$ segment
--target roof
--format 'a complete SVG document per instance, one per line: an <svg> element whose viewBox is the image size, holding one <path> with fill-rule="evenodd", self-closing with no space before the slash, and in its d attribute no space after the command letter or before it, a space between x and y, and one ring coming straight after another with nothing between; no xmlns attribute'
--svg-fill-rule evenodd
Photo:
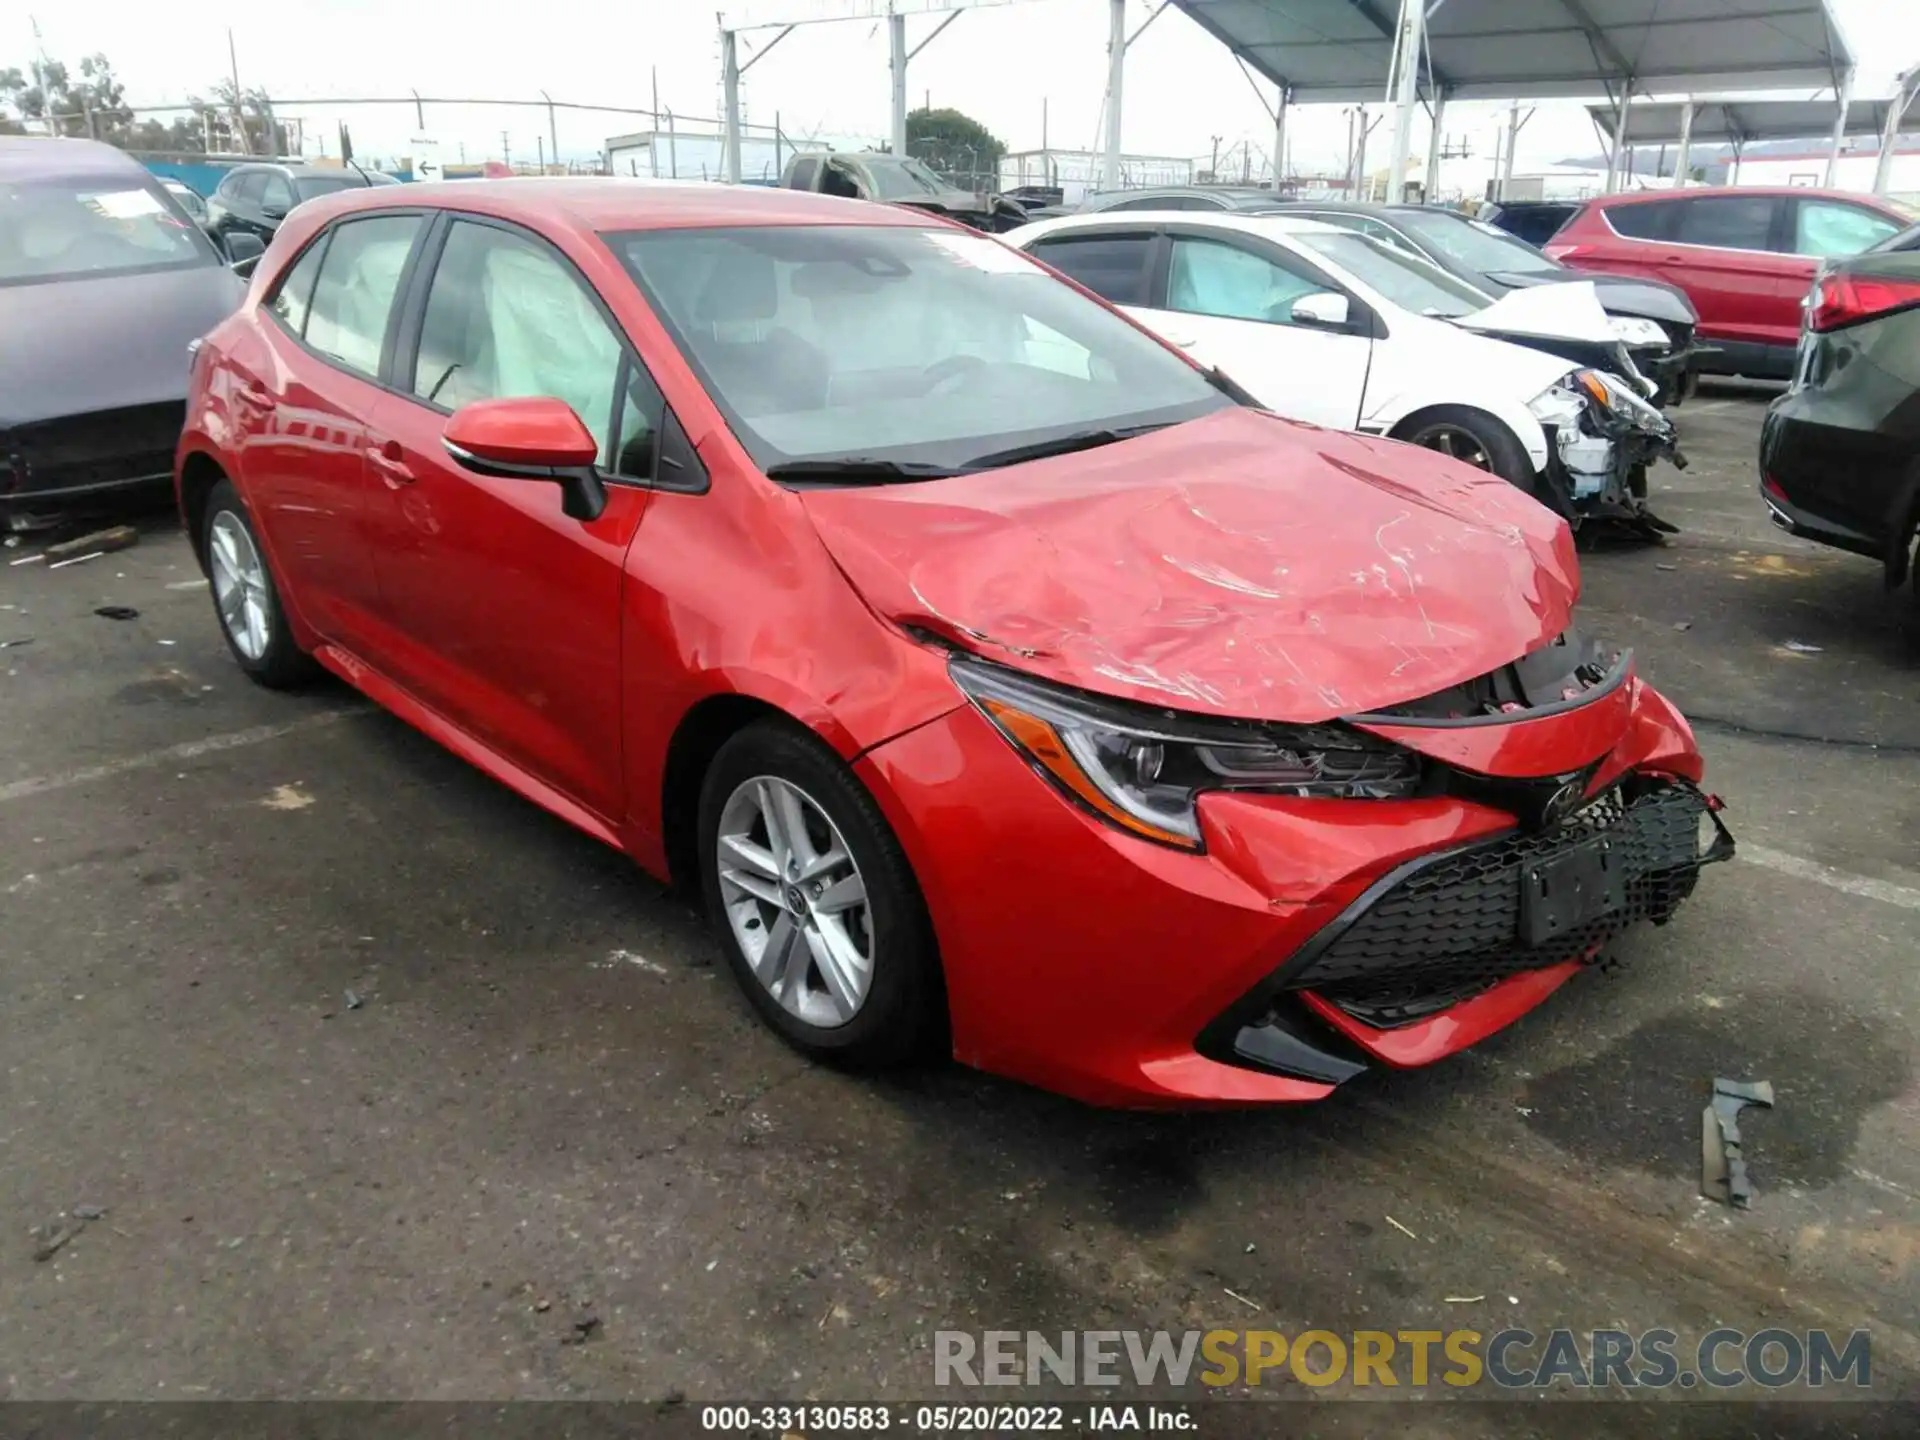
<svg viewBox="0 0 1920 1440"><path fill-rule="evenodd" d="M1433 83L1451 98L1604 97L1629 76L1641 90L1674 92L1832 86L1854 61L1826 0L1446 0L1429 8L1428 24ZM1377 102L1385 93L1399 0L1171 0L1270 81L1291 87L1294 100L1311 102Z"/></svg>
<svg viewBox="0 0 1920 1440"><path fill-rule="evenodd" d="M1696 99L1689 143L1708 144L1831 137L1839 113L1836 99L1819 100L1758 100ZM1680 103L1635 103L1629 108L1626 141L1634 146L1678 142L1684 106ZM1850 106L1844 134L1851 136L1876 136L1883 132L1891 100L1854 100ZM1610 103L1587 107L1594 123L1610 136L1617 121L1617 107ZM1904 118L1920 118L1920 95L1916 95Z"/></svg>
<svg viewBox="0 0 1920 1440"><path fill-rule="evenodd" d="M0 137L0 172L12 176L49 176L103 174L147 174L146 168L123 151L107 144L89 140L42 137Z"/></svg>
<svg viewBox="0 0 1920 1440"><path fill-rule="evenodd" d="M1585 204L1609 208L1624 204L1639 204L1708 197L1748 197L1765 198L1790 197L1834 200L1883 211L1893 216L1900 213L1876 196L1841 189L1806 186L1689 186L1685 188L1634 192L1595 197ZM1902 224L1908 223L1902 215Z"/></svg>
<svg viewBox="0 0 1920 1440"><path fill-rule="evenodd" d="M632 229L804 224L927 225L933 218L926 211L779 188L615 177L526 177L408 184L400 192L384 187L357 187L302 204L298 213L328 218L346 211L420 205L465 209L536 225L543 220L555 220L588 231Z"/></svg>
<svg viewBox="0 0 1920 1440"><path fill-rule="evenodd" d="M1152 211L1136 210L1079 213L1036 221L1011 233L1036 237L1044 233L1098 228L1129 229L1148 223L1228 229L1258 236L1275 233L1352 233L1323 222L1271 212L1255 214L1220 210L1205 211L1185 210Z"/></svg>

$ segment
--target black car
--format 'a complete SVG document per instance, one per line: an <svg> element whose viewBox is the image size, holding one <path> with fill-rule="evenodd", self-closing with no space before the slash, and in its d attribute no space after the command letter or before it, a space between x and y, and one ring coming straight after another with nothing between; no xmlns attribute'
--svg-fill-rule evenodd
<svg viewBox="0 0 1920 1440"><path fill-rule="evenodd" d="M1475 218L1496 226L1532 246L1543 246L1583 207L1580 201L1509 201L1490 203L1480 209Z"/></svg>
<svg viewBox="0 0 1920 1440"><path fill-rule="evenodd" d="M270 241L279 224L299 203L341 190L397 182L387 175L358 168L326 168L294 162L240 164L228 171L207 201L209 231L223 242L236 232L257 235L263 242Z"/></svg>
<svg viewBox="0 0 1920 1440"><path fill-rule="evenodd" d="M1873 558L1883 565L1889 590L1909 576L1920 515L1920 247L1870 252L1831 264L1818 280L1809 300L1791 388L1771 404L1762 430L1760 489L1775 523L1797 535Z"/></svg>
<svg viewBox="0 0 1920 1440"><path fill-rule="evenodd" d="M183 420L191 344L238 307L246 289L209 240L138 161L105 144L73 139L0 138L0 518L169 478Z"/></svg>
<svg viewBox="0 0 1920 1440"><path fill-rule="evenodd" d="M1289 204L1286 211L1357 230L1423 258L1490 295L1557 283L1592 282L1602 307L1619 322L1620 336L1636 368L1655 385L1655 403L1676 404L1690 388L1700 352L1694 340L1699 315L1683 290L1660 280L1592 275L1563 265L1502 230L1440 207L1311 201Z"/></svg>

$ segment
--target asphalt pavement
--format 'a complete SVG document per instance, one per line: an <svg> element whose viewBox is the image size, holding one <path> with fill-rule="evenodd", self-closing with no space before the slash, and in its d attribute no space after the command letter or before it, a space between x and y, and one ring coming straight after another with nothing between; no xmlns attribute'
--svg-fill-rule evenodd
<svg viewBox="0 0 1920 1440"><path fill-rule="evenodd" d="M688 904L335 684L287 697L252 688L228 660L186 542L159 517L136 549L65 569L0 567L0 644L0 715L0 1399L906 1399L931 1397L937 1330L1674 1328L1871 1331L1873 1397L1912 1396L1920 1368L1920 1095L1914 1073L1920 965L1920 604L1881 590L1874 566L1774 532L1753 487L1760 399L1710 389L1679 412L1692 468L1655 472L1655 507L1682 530L1664 547L1600 547L1583 557L1586 626L1634 645L1642 671L1697 717L1710 777L1742 846L1667 927L1637 932L1533 1015L1465 1056L1422 1071L1366 1075L1315 1108L1170 1116L1100 1112L948 1065L875 1081L805 1064L753 1019ZM1743 1213L1699 1197L1699 1115L1715 1076L1772 1081L1777 1108L1742 1116L1757 1198ZM1318 1424L1328 1433L1466 1434L1526 1428L1540 1407L1431 1405ZM1680 1406L1606 1410L1622 1433L1747 1433L1676 1391ZM1343 1381L1320 1396L1378 1396Z"/></svg>

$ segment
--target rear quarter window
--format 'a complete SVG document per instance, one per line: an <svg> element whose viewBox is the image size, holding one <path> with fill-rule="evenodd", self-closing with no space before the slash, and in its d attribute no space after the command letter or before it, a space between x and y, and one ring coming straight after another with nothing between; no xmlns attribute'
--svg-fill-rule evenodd
<svg viewBox="0 0 1920 1440"><path fill-rule="evenodd" d="M1143 306L1151 304L1149 276L1153 239L1146 235L1097 235L1093 236L1068 236L1042 241L1030 248L1032 254L1113 304Z"/></svg>

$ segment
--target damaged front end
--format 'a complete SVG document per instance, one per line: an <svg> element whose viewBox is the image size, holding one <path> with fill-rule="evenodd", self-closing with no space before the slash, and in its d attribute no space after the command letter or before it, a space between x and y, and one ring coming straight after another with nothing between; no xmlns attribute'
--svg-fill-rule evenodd
<svg viewBox="0 0 1920 1440"><path fill-rule="evenodd" d="M1642 397L1632 383L1615 374L1591 370L1574 371L1529 406L1549 437L1549 461L1541 477L1541 498L1577 528L1588 522L1612 522L1651 538L1677 532L1677 527L1655 515L1648 505L1648 467L1664 458L1683 470L1687 466L1674 425Z"/></svg>

